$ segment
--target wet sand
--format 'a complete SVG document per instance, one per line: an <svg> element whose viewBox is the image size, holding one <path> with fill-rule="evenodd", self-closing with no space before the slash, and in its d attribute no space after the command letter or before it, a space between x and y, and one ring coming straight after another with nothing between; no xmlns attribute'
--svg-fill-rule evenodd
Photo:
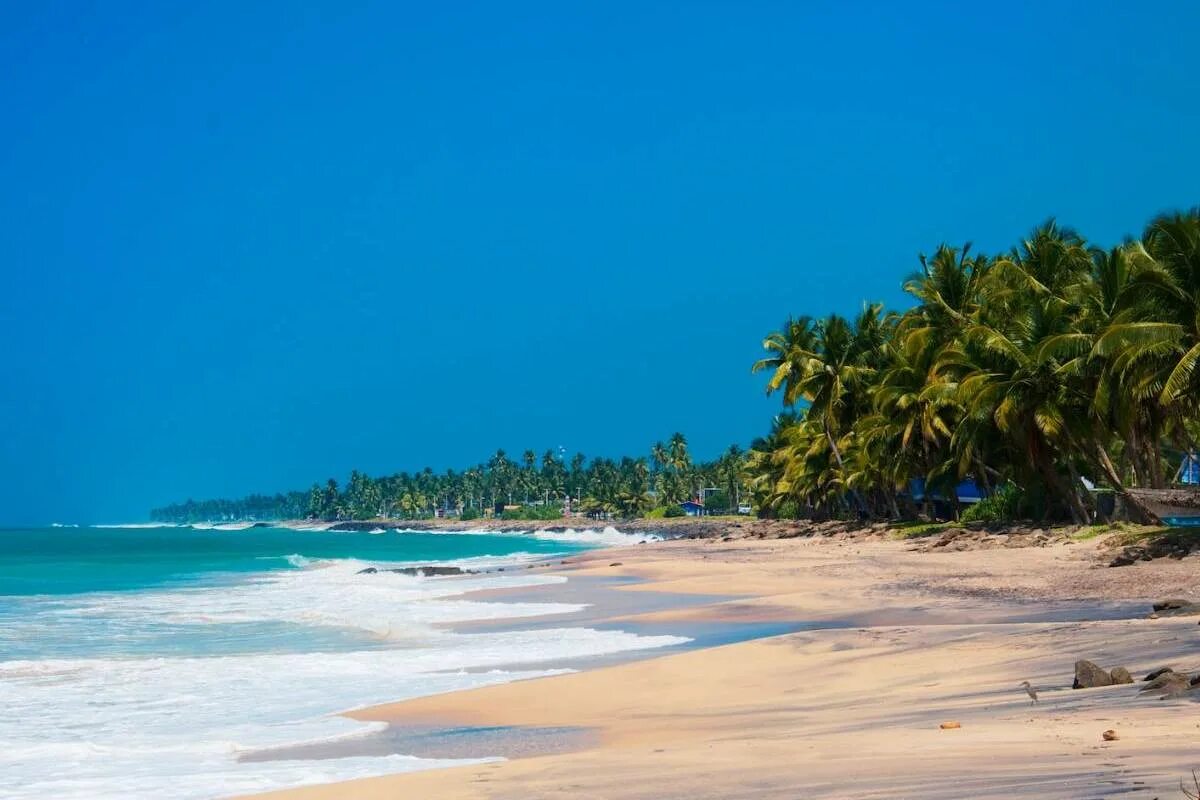
<svg viewBox="0 0 1200 800"><path fill-rule="evenodd" d="M1200 669L1196 618L1146 619L1151 599L1166 595L1194 597L1195 558L1112 569L1098 567L1097 543L951 553L917 553L905 542L793 540L669 542L577 557L560 569L577 587L595 579L630 597L585 624L673 632L716 625L728 637L741 626L802 625L811 629L588 669L583 672L418 699L356 712L354 718L388 722L396 736L499 729L504 735L463 733L457 754L475 758L503 754L503 736L542 740L500 762L291 790L270 795L279 799L367 798L852 798L1176 797L1180 780L1200 764L1194 700L1148 698L1131 685L1072 691L1073 661L1085 657L1107 668L1125 666L1137 677L1158 666ZM1026 679L1042 689L1035 707L1017 684ZM682 595L704 598L702 603L669 603L661 598ZM1100 738L1108 728L1119 732L1116 742ZM949 720L962 725L952 731L938 727Z"/></svg>

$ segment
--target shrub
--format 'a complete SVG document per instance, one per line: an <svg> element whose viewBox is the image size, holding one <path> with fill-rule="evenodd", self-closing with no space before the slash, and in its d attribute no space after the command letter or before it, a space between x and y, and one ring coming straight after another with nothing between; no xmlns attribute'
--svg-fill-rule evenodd
<svg viewBox="0 0 1200 800"><path fill-rule="evenodd" d="M666 507L657 507L650 510L645 514L645 519L663 519L666 515Z"/></svg>
<svg viewBox="0 0 1200 800"><path fill-rule="evenodd" d="M463 521L470 521L479 519L481 515L479 510L475 508L463 508L460 518Z"/></svg>
<svg viewBox="0 0 1200 800"><path fill-rule="evenodd" d="M705 499L705 505L708 513L713 513L729 511L732 508L729 496L722 490L718 490L708 495Z"/></svg>
<svg viewBox="0 0 1200 800"><path fill-rule="evenodd" d="M1022 491L1013 484L1004 484L990 495L966 509L959 518L961 522L981 521L986 522L1005 522L1019 519L1024 499Z"/></svg>
<svg viewBox="0 0 1200 800"><path fill-rule="evenodd" d="M685 512L679 505L673 505L665 508L663 516L669 518L685 517Z"/></svg>

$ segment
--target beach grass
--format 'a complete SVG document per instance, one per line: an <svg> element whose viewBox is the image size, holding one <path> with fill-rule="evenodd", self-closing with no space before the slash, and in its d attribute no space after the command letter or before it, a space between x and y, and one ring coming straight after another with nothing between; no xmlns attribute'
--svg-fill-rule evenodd
<svg viewBox="0 0 1200 800"><path fill-rule="evenodd" d="M941 533L957 525L952 522L941 522L931 523L915 521L897 524L893 526L891 533L892 538L902 540L926 537Z"/></svg>

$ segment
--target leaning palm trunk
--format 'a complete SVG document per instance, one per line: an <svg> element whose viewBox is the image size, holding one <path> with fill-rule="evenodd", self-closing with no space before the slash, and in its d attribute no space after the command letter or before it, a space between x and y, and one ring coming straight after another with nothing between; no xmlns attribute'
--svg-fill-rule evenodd
<svg viewBox="0 0 1200 800"><path fill-rule="evenodd" d="M838 466L839 470L844 477L846 473L844 462L834 439L827 420L823 424L824 431L832 453ZM865 515L869 516L869 512L862 498L856 489L849 489L851 494L859 511Z"/></svg>
<svg viewBox="0 0 1200 800"><path fill-rule="evenodd" d="M1076 469L1071 459L1067 459L1066 464L1070 478L1071 494L1074 503L1083 515L1085 522L1092 522L1092 515L1085 502L1080 488L1083 484L1081 478Z"/></svg>
<svg viewBox="0 0 1200 800"><path fill-rule="evenodd" d="M1084 525L1088 520L1086 510L1081 509L1078 498L1073 492L1069 486L1065 486L1063 481L1053 464L1049 462L1043 457L1035 458L1037 470L1041 473L1046 486L1050 491L1052 496L1056 496L1064 501L1075 525ZM1052 510L1050 504L1047 504L1046 515L1049 516Z"/></svg>
<svg viewBox="0 0 1200 800"><path fill-rule="evenodd" d="M1122 498L1135 521L1145 524L1162 524L1160 518L1144 503L1130 493L1121 480L1105 449L1100 443L1096 442L1094 447L1097 463L1114 489Z"/></svg>
<svg viewBox="0 0 1200 800"><path fill-rule="evenodd" d="M893 519L898 520L902 518L901 512L897 502L896 493L893 489L889 489L886 493L886 497Z"/></svg>

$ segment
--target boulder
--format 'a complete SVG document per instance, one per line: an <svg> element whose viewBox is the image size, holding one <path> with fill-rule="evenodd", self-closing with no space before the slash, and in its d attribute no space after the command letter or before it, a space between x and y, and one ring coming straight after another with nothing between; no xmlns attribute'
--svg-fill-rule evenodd
<svg viewBox="0 0 1200 800"><path fill-rule="evenodd" d="M933 543L932 547L937 548L942 548L948 546L960 537L970 532L962 528L952 528L947 530Z"/></svg>
<svg viewBox="0 0 1200 800"><path fill-rule="evenodd" d="M1195 616L1200 615L1200 604L1193 603L1165 609L1154 613L1164 617L1189 616Z"/></svg>
<svg viewBox="0 0 1200 800"><path fill-rule="evenodd" d="M1117 567L1130 566L1137 562L1141 558L1138 554L1130 552L1126 551L1119 554L1110 561L1109 567Z"/></svg>
<svg viewBox="0 0 1200 800"><path fill-rule="evenodd" d="M1193 601L1175 598L1171 599L1161 600L1153 604L1153 610L1158 611L1178 609L1193 605Z"/></svg>
<svg viewBox="0 0 1200 800"><path fill-rule="evenodd" d="M468 574L475 574L474 571L468 570L453 566L422 566L420 567L410 567L386 569L382 571L419 577L448 576ZM357 574L375 574L381 571L374 566L359 570Z"/></svg>
<svg viewBox="0 0 1200 800"><path fill-rule="evenodd" d="M1073 685L1073 689L1094 688L1108 686L1113 684L1113 680L1110 674L1092 662L1085 660L1080 660L1075 663L1075 675Z"/></svg>
<svg viewBox="0 0 1200 800"><path fill-rule="evenodd" d="M1165 697L1176 697L1187 693L1191 687L1189 677L1185 674L1169 672L1161 675L1149 682L1139 689L1139 693L1156 694Z"/></svg>
<svg viewBox="0 0 1200 800"><path fill-rule="evenodd" d="M1113 684L1130 684L1134 683L1134 679L1128 670L1122 667L1118 667L1111 670L1110 675Z"/></svg>
<svg viewBox="0 0 1200 800"><path fill-rule="evenodd" d="M1151 681L1166 673L1173 672L1173 668L1169 666L1153 670L1144 677L1142 681Z"/></svg>
<svg viewBox="0 0 1200 800"><path fill-rule="evenodd" d="M1116 731L1112 729L1107 729L1102 734L1102 739L1105 741L1114 741L1119 739L1119 736Z"/></svg>

